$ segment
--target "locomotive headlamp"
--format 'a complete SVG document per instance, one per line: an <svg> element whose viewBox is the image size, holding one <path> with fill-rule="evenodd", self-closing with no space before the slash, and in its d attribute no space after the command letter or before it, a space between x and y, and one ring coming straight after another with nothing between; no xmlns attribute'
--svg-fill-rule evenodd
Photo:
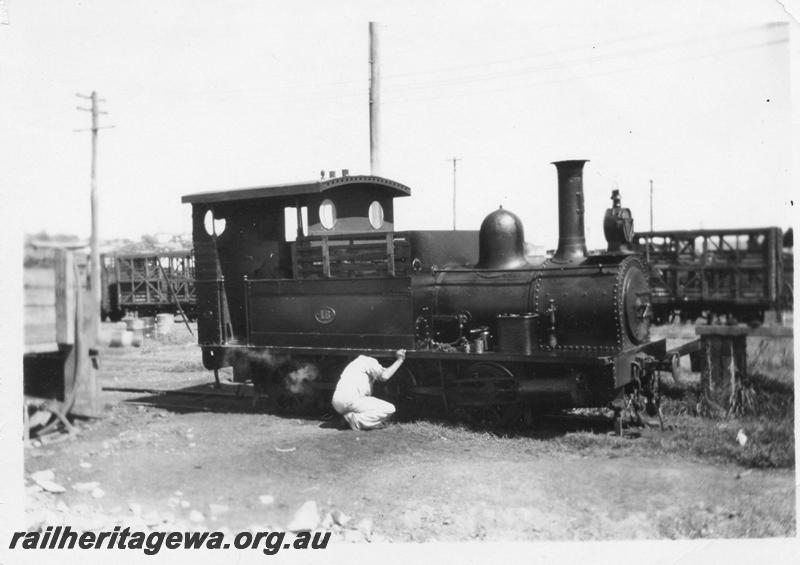
<svg viewBox="0 0 800 565"><path fill-rule="evenodd" d="M612 202L612 208L607 209L605 214L603 226L605 237L608 243L608 252L631 252L630 244L633 242L633 219L630 209L621 207L621 200L619 190L614 189L611 196Z"/></svg>

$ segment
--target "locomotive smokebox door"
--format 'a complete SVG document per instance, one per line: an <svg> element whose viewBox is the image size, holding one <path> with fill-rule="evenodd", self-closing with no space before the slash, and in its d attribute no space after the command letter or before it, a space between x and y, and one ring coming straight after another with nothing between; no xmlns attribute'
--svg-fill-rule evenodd
<svg viewBox="0 0 800 565"><path fill-rule="evenodd" d="M626 328L633 343L637 344L642 343L648 339L649 335L650 322L652 315L650 300L650 293L649 280L643 271L639 269L632 269L627 272L623 289L624 303L624 311L626 322Z"/></svg>

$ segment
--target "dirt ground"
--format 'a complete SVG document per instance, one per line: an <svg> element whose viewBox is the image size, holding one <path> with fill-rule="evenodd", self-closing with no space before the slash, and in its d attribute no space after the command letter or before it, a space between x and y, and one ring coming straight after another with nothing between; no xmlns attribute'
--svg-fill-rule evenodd
<svg viewBox="0 0 800 565"><path fill-rule="evenodd" d="M102 392L102 419L77 422L78 436L48 435L26 447L25 458L29 528L68 522L73 528L98 529L118 525L156 529L264 530L286 528L304 502L315 501L317 526L334 532L335 539L347 541L491 541L766 537L795 535L795 469L750 469L693 453L663 450L674 430L644 429L638 437L615 437L602 425L578 432L573 425L551 424L530 432L499 434L445 422L419 421L397 423L370 433L339 429L337 420L270 414L252 403L250 386L223 385L230 398ZM142 347L101 348L99 377L101 386L181 389L212 392L213 375L201 367L199 350L179 324L167 340L146 339ZM59 495L42 489L29 476L41 470L53 470L53 480L67 490Z"/></svg>

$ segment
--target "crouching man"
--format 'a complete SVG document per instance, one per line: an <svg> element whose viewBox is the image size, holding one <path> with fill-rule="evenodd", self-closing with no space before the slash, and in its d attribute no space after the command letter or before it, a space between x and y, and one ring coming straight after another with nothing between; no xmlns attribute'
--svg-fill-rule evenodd
<svg viewBox="0 0 800 565"><path fill-rule="evenodd" d="M368 430L380 427L394 414L395 408L393 404L372 396L372 384L376 381L387 381L394 375L404 361L406 352L403 348L396 352L396 361L386 369L374 358L361 355L346 366L339 379L332 401L332 405L336 412L342 415L352 430Z"/></svg>

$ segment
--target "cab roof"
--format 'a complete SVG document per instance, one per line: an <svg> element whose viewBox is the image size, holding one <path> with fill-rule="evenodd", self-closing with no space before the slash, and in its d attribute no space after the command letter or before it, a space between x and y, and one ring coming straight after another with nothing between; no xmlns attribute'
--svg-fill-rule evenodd
<svg viewBox="0 0 800 565"><path fill-rule="evenodd" d="M393 197L410 196L410 188L398 182L382 177L370 175L348 175L326 179L321 179L314 181L217 191L196 193L182 196L182 203L214 203L258 199L313 195L323 193L328 190L345 186L366 185L375 187L376 191L387 192Z"/></svg>

